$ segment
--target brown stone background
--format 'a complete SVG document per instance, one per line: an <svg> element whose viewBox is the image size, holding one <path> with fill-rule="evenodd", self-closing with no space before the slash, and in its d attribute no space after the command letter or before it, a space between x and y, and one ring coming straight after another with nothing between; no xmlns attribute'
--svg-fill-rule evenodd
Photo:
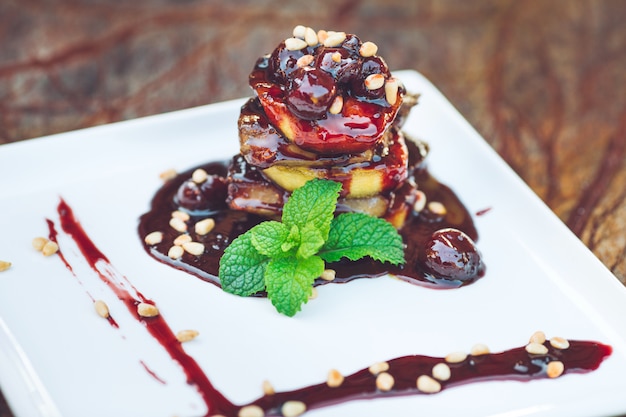
<svg viewBox="0 0 626 417"><path fill-rule="evenodd" d="M622 0L419 0L334 0L330 1L216 0L135 0L126 2L111 0L1 0L0 5L0 144L250 95L246 78L257 56L272 49L297 24L351 32L376 43L391 68L419 70L433 82L510 165L621 281L626 284L626 2ZM0 417L13 416L0 396Z"/></svg>

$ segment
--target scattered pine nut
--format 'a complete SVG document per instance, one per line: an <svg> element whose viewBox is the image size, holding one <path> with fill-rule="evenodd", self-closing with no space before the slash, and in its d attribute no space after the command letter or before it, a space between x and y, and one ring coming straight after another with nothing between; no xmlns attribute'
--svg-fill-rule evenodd
<svg viewBox="0 0 626 417"><path fill-rule="evenodd" d="M32 245L34 249L38 251L42 251L44 246L48 241L48 239L43 237L37 237L32 240Z"/></svg>
<svg viewBox="0 0 626 417"><path fill-rule="evenodd" d="M557 349L562 349L560 350L568 349L570 345L568 340L564 338L560 337L554 337L550 339L550 342L551 346Z"/></svg>
<svg viewBox="0 0 626 417"><path fill-rule="evenodd" d="M9 263L11 262L5 261L0 260L0 272L2 272L8 270L11 266L13 264Z"/></svg>
<svg viewBox="0 0 626 417"><path fill-rule="evenodd" d="M295 26L292 33L293 37L298 38L304 38L307 29L305 26L301 25L296 25L298 26Z"/></svg>
<svg viewBox="0 0 626 417"><path fill-rule="evenodd" d="M298 38L289 38L284 41L285 45L285 48L290 51L302 50L303 49L308 46L306 42L302 39Z"/></svg>
<svg viewBox="0 0 626 417"><path fill-rule="evenodd" d="M308 66L312 63L314 59L313 55L307 54L306 54L297 59L296 64L296 66L300 68Z"/></svg>
<svg viewBox="0 0 626 417"><path fill-rule="evenodd" d="M196 330L182 330L178 332L177 331L176 338L180 343L184 343L192 340L196 338L199 334L200 333Z"/></svg>
<svg viewBox="0 0 626 417"><path fill-rule="evenodd" d="M161 243L163 239L163 233L158 231L156 231L149 233L144 239L145 243L149 245L155 245Z"/></svg>
<svg viewBox="0 0 626 417"><path fill-rule="evenodd" d="M441 391L441 384L437 381L431 377L427 375L421 375L417 380L417 387L419 391L426 393L436 393Z"/></svg>
<svg viewBox="0 0 626 417"><path fill-rule="evenodd" d="M262 389L264 394L267 395L271 395L275 394L275 390L273 386L268 380L264 380L262 383Z"/></svg>
<svg viewBox="0 0 626 417"><path fill-rule="evenodd" d="M375 90L380 88L384 86L385 82L385 77L381 74L371 74L366 77L365 81L365 85L368 90Z"/></svg>
<svg viewBox="0 0 626 417"><path fill-rule="evenodd" d="M359 54L363 57L370 57L376 55L376 54L378 50L378 46L374 43L369 41L365 41L361 46L359 50Z"/></svg>
<svg viewBox="0 0 626 417"><path fill-rule="evenodd" d="M159 311L157 307L151 304L142 302L137 305L137 310L138 314L142 317L154 317L159 315Z"/></svg>
<svg viewBox="0 0 626 417"><path fill-rule="evenodd" d="M417 213L421 212L425 207L426 206L427 198L424 192L420 190L417 190L415 196L415 201L413 205L413 210Z"/></svg>
<svg viewBox="0 0 626 417"><path fill-rule="evenodd" d="M58 252L59 248L58 244L56 242L52 241L48 241L42 248L42 252L44 256L50 256Z"/></svg>
<svg viewBox="0 0 626 417"><path fill-rule="evenodd" d="M202 255L204 252L205 248L204 244L197 242L195 242L191 241L193 242L188 242L183 244L182 247L185 251L193 255L198 256Z"/></svg>
<svg viewBox="0 0 626 417"><path fill-rule="evenodd" d="M215 226L215 220L211 218L207 218L200 221L195 224L195 230L196 234L204 236L205 235L212 231Z"/></svg>
<svg viewBox="0 0 626 417"><path fill-rule="evenodd" d="M548 353L548 349L545 345L537 343L532 342L527 345L526 345L525 349L528 353L538 355L543 355Z"/></svg>
<svg viewBox="0 0 626 417"><path fill-rule="evenodd" d="M169 170L164 171L159 174L159 178L163 181L166 182L175 178L178 174L176 170L172 169L167 169Z"/></svg>
<svg viewBox="0 0 626 417"><path fill-rule="evenodd" d="M187 231L187 225L184 221L177 217L172 217L169 222L169 224L172 228L181 233L183 233Z"/></svg>
<svg viewBox="0 0 626 417"><path fill-rule="evenodd" d="M184 252L184 249L180 246L176 246L176 245L169 248L168 253L168 257L172 259L179 259L183 256Z"/></svg>
<svg viewBox="0 0 626 417"><path fill-rule="evenodd" d="M318 44L318 37L316 33L312 28L308 27L305 29L304 38L305 42L310 46L314 46Z"/></svg>
<svg viewBox="0 0 626 417"><path fill-rule="evenodd" d="M332 281L335 279L336 275L336 271L333 269L325 269L320 276L320 278L326 281Z"/></svg>
<svg viewBox="0 0 626 417"><path fill-rule="evenodd" d="M201 184L205 182L208 178L208 176L207 172L203 169L200 168L193 171L192 176L192 181L197 184Z"/></svg>
<svg viewBox="0 0 626 417"><path fill-rule="evenodd" d="M386 362L379 362L374 364L369 367L369 372L374 375L378 375L379 373L388 371L389 369L389 364Z"/></svg>
<svg viewBox="0 0 626 417"><path fill-rule="evenodd" d="M468 355L464 352L454 352L449 354L445 357L445 361L449 363L459 363L465 361Z"/></svg>
<svg viewBox="0 0 626 417"><path fill-rule="evenodd" d="M342 59L342 56L340 52L334 52L331 56L332 61L338 63L340 63Z"/></svg>
<svg viewBox="0 0 626 417"><path fill-rule="evenodd" d="M328 374L326 383L329 387L334 388L341 386L344 380L344 376L337 370L335 369L331 369Z"/></svg>
<svg viewBox="0 0 626 417"><path fill-rule="evenodd" d="M385 97L388 103L393 106L397 101L398 95L399 85L396 79L390 79L385 82Z"/></svg>
<svg viewBox="0 0 626 417"><path fill-rule="evenodd" d="M484 354L489 354L490 352L489 348L484 344L478 343L472 347L471 352L470 350L471 355L475 356L486 355Z"/></svg>
<svg viewBox="0 0 626 417"><path fill-rule="evenodd" d="M264 417L265 414L262 408L256 405L249 405L244 407L243 407L239 410L238 415L238 417Z"/></svg>
<svg viewBox="0 0 626 417"><path fill-rule="evenodd" d="M326 41L328 37L328 32L325 30L319 30L317 33L318 39L320 43L324 44Z"/></svg>
<svg viewBox="0 0 626 417"><path fill-rule="evenodd" d="M100 317L105 318L109 318L110 314L109 309L106 303L102 300L96 300L94 303L94 307L96 312Z"/></svg>
<svg viewBox="0 0 626 417"><path fill-rule="evenodd" d="M383 373L378 374L376 378L376 387L381 391L386 391L384 392L390 391L393 387L395 383L395 381L392 375L386 372L381 372Z"/></svg>
<svg viewBox="0 0 626 417"><path fill-rule="evenodd" d="M185 222L190 220L190 216L188 213L178 210L171 212L171 217L179 219Z"/></svg>
<svg viewBox="0 0 626 417"><path fill-rule="evenodd" d="M285 417L296 417L302 415L306 410L306 406L305 402L292 400L285 402L281 408L282 415Z"/></svg>
<svg viewBox="0 0 626 417"><path fill-rule="evenodd" d="M182 234L180 235L174 239L173 244L176 246L182 246L183 244L191 242L192 240L191 236L187 234Z"/></svg>
<svg viewBox="0 0 626 417"><path fill-rule="evenodd" d="M549 378L556 378L562 375L564 371L564 366L563 362L559 361L552 361L550 362L549 362L546 369L546 373Z"/></svg>
<svg viewBox="0 0 626 417"><path fill-rule="evenodd" d="M328 32L328 36L324 41L323 43L325 47L334 47L338 46L344 42L346 38L346 33L344 32Z"/></svg>
<svg viewBox="0 0 626 417"><path fill-rule="evenodd" d="M542 344L546 341L546 337L544 332L542 331L536 331L531 336L529 340L529 343L535 343Z"/></svg>
<svg viewBox="0 0 626 417"><path fill-rule="evenodd" d="M430 201L427 206L429 211L437 215L444 216L446 215L447 211L445 207L441 202L435 201Z"/></svg>
<svg viewBox="0 0 626 417"><path fill-rule="evenodd" d="M451 371L449 366L445 363L442 362L435 365L432 370L432 376L438 380L442 381L446 381L450 379L451 375Z"/></svg>
<svg viewBox="0 0 626 417"><path fill-rule="evenodd" d="M334 98L334 99L328 111L332 114L338 114L342 111L344 102L343 98L340 94Z"/></svg>
<svg viewBox="0 0 626 417"><path fill-rule="evenodd" d="M313 287L311 293L308 298L310 300L316 299L318 296L318 292L317 288Z"/></svg>

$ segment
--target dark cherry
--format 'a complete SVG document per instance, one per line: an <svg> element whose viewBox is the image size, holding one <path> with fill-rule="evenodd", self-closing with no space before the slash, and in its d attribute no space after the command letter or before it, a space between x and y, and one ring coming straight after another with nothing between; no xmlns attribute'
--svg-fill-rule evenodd
<svg viewBox="0 0 626 417"><path fill-rule="evenodd" d="M349 51L343 48L324 48L316 57L314 64L317 67L327 72L335 78L339 83L343 83L347 82L349 78L346 75L351 73L350 68L354 66L358 67L358 57L354 57ZM341 60L337 62L333 60L333 55L338 52L341 56Z"/></svg>
<svg viewBox="0 0 626 417"><path fill-rule="evenodd" d="M353 96L371 99L375 99L384 97L384 88L369 90L365 85L365 79L372 74L383 74L387 80L390 76L390 72L386 63L381 57L375 56L364 58L359 69L351 74L350 83Z"/></svg>
<svg viewBox="0 0 626 417"><path fill-rule="evenodd" d="M198 184L190 179L182 183L178 189L174 199L176 204L186 211L193 213L202 212L210 212L225 209L226 205L225 201L227 196L227 184L224 178L216 175L210 175L202 184Z"/></svg>
<svg viewBox="0 0 626 417"><path fill-rule="evenodd" d="M315 47L307 47L301 50L292 51L287 49L283 41L272 53L269 58L267 64L268 73L272 82L283 85L286 85L292 74L292 73L298 69L297 62L298 59L306 54L315 55Z"/></svg>
<svg viewBox="0 0 626 417"><path fill-rule="evenodd" d="M292 113L301 119L308 120L316 120L324 117L336 94L336 85L333 77L326 72L318 68L308 67L303 67L293 71L292 80L286 93L285 100L287 106Z"/></svg>
<svg viewBox="0 0 626 417"><path fill-rule="evenodd" d="M473 278L479 273L481 266L481 256L473 240L463 232L457 229L451 228L445 228L436 231L432 234L430 240L426 243L425 252L425 265L432 273L443 278L463 281Z"/></svg>

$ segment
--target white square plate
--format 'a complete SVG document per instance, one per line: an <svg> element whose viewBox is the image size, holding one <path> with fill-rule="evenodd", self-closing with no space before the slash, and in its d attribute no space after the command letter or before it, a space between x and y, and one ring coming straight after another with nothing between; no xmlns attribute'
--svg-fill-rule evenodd
<svg viewBox="0 0 626 417"><path fill-rule="evenodd" d="M531 382L487 382L453 388L433 396L412 396L352 402L312 411L307 416L359 415L498 416L595 416L626 413L626 397L623 391L626 368L626 290L490 148L433 85L415 71L396 72L410 91L421 93L420 101L405 125L405 131L430 143L429 168L434 177L453 188L472 213L491 208L475 220L480 235L478 244L487 265L487 275L473 285L450 291L431 290L385 277L320 287L318 298L308 303L294 319L278 315L267 300L230 296L214 286L153 260L145 253L137 233L138 217L148 210L153 193L161 186L159 174L170 167L182 171L205 161L227 159L238 151L236 124L242 100L238 100L18 143L0 147L0 259L11 261L14 266L0 274L0 385L17 417L50 416L203 416L205 404L177 365L66 241L61 248L75 270L73 275L57 257L45 258L30 247L32 237L48 235L46 218L58 224L57 204L62 197L73 209L86 232L114 266L139 292L156 301L164 318L174 331L187 328L200 330L200 337L183 347L231 402L244 403L261 395L261 382L267 378L280 391L323 382L331 367L348 374L379 361L409 354L440 356L485 342L494 352L524 345L536 329L551 336L598 341L613 346L613 354L594 372ZM93 312L92 297L106 300L120 326L115 329Z"/></svg>

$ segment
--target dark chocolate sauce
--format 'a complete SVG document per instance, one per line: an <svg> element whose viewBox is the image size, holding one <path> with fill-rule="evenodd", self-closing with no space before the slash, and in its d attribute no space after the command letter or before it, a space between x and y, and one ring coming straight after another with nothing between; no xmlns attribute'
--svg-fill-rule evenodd
<svg viewBox="0 0 626 417"><path fill-rule="evenodd" d="M434 365L445 362L445 358L418 355L399 357L388 361L389 368L386 372L393 376L395 383L389 391L382 391L376 387L376 376L366 368L345 377L341 385L337 387L330 387L325 383L300 388L295 390L264 395L249 404L241 405L234 404L215 388L195 360L186 354L163 317L143 318L137 314L136 307L139 302L155 303L144 297L125 276L118 273L103 253L96 247L75 217L70 207L63 200L57 205L62 231L74 240L86 261L104 282L126 305L130 314L137 320L142 322L153 337L183 369L190 385L194 386L202 397L207 408L207 417L218 414L228 417L237 417L242 407L259 406L266 416L282 416L281 407L288 401L299 401L305 404L307 410L315 409L353 400L383 398L396 396L425 394L417 388L416 380L423 375L431 376ZM569 341L569 348L559 350L546 341L547 354L530 354L523 346L502 352L479 355L469 355L462 361L448 364L451 378L438 382L441 390L469 383L492 380L511 380L524 381L548 377L547 370L549 362L560 361L564 366L564 373L583 373L597 369L605 358L613 352L610 346L590 341ZM51 239L56 240L57 233L53 222L48 220ZM74 270L60 251L59 255L70 271ZM244 222L256 223L257 218L247 218ZM220 164L206 166L219 169ZM241 225L242 218L234 222ZM135 295L128 291L129 285Z"/></svg>

